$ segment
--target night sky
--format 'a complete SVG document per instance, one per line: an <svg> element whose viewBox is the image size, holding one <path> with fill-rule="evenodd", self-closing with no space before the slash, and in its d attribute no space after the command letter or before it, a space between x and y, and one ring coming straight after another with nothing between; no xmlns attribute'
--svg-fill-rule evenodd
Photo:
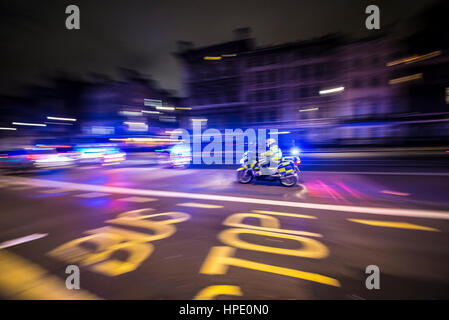
<svg viewBox="0 0 449 320"><path fill-rule="evenodd" d="M327 33L340 32L356 37L371 34L365 27L365 7L370 4L377 4L381 11L381 27L394 22L398 23L397 31L404 32L414 25L413 17L434 0L387 0L383 1L331 0L317 0L311 1L295 0L242 0L238 1L224 0L182 0L125 0L121 1L95 0L27 0L0 0L0 30L1 52L0 94L21 93L21 86L40 82L57 71L62 71L82 76L91 72L104 73L116 78L117 67L132 68L152 77L165 89L180 90L178 63L171 53L176 51L176 40L192 41L198 47L232 40L234 28L251 27L258 46L277 44L320 36ZM81 13L81 30L70 31L65 28L65 7L71 4L79 5Z"/></svg>

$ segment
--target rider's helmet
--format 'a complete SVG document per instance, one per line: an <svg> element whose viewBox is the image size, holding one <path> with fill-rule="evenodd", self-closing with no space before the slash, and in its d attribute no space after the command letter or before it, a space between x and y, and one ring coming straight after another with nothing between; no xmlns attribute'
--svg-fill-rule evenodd
<svg viewBox="0 0 449 320"><path fill-rule="evenodd" d="M276 141L276 139L270 138L266 141L267 148L271 148L270 147L277 144Z"/></svg>

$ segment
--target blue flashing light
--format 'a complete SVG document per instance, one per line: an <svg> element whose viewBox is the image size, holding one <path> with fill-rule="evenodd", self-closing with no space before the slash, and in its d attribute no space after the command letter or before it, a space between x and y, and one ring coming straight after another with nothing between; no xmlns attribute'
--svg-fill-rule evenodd
<svg viewBox="0 0 449 320"><path fill-rule="evenodd" d="M290 151L291 155L292 155L296 156L300 154L300 152L301 152L299 148L295 147L291 148Z"/></svg>

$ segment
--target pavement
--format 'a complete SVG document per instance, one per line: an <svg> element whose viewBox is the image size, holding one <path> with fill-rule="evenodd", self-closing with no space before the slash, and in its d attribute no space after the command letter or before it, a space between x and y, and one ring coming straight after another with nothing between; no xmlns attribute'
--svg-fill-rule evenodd
<svg viewBox="0 0 449 320"><path fill-rule="evenodd" d="M292 188L284 188L277 182L257 181L247 185L235 183L235 170L220 168L165 169L153 166L130 167L126 165L115 167L90 166L30 174L0 175L0 297L4 299L449 299L449 204L447 193L449 172L444 167L424 168L410 166L399 170L394 166L370 167L368 171L361 171L363 166L348 171L346 166L316 170L312 165L304 166L300 184ZM80 268L80 290L67 290L65 280L71 275L65 271L70 264ZM377 266L379 271L379 289L367 289L366 282L372 271L367 273L367 266Z"/></svg>

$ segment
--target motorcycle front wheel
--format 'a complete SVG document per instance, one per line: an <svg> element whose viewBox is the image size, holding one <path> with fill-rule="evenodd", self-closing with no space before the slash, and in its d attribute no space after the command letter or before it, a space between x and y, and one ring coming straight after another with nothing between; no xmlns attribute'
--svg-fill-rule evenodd
<svg viewBox="0 0 449 320"><path fill-rule="evenodd" d="M296 167L296 169L295 169L298 180L299 183L303 183L304 181L303 176L300 170L298 170L300 169Z"/></svg>
<svg viewBox="0 0 449 320"><path fill-rule="evenodd" d="M297 184L298 180L298 179L297 175L292 175L290 176L281 178L281 180L280 181L283 186L287 187L291 187Z"/></svg>
<svg viewBox="0 0 449 320"><path fill-rule="evenodd" d="M237 178L239 182L239 183L246 184L250 183L251 182L253 178L253 174L248 170L241 170L237 172Z"/></svg>

